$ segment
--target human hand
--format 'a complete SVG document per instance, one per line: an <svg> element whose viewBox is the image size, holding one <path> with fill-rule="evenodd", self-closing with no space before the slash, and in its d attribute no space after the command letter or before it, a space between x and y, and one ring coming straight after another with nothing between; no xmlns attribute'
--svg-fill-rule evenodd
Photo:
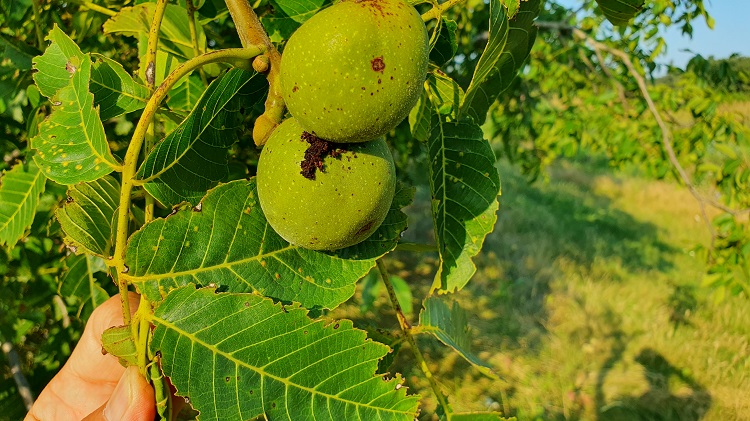
<svg viewBox="0 0 750 421"><path fill-rule="evenodd" d="M94 310L76 347L66 363L59 372L44 389L27 415L25 421L103 420L110 421L153 421L155 414L155 401L153 389L148 382L139 372L137 366L126 369L120 365L116 357L102 354L101 335L107 328L123 324L119 295L111 298ZM138 308L139 296L134 293L129 293L130 307L133 311Z"/></svg>

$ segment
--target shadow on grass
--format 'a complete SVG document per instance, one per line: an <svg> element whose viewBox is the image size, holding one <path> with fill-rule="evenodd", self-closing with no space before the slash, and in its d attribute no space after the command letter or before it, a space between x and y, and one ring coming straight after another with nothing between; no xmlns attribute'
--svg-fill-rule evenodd
<svg viewBox="0 0 750 421"><path fill-rule="evenodd" d="M637 220L633 216L614 207L610 198L594 192L595 176L570 166L555 168L551 183L537 182L530 184L514 169L506 165L501 165L503 190L497 227L487 239L483 251L476 259L477 266L482 269L470 284L474 294L491 294L494 308L498 313L492 337L502 338L509 347L508 338L532 352L546 332L544 327L547 319L545 300L550 290L550 283L563 278L563 273L589 278L595 282L621 282L633 273L667 272L673 267L668 257L678 251L658 239L659 229L653 224Z"/></svg>
<svg viewBox="0 0 750 421"><path fill-rule="evenodd" d="M600 373L600 381L597 386L598 421L696 421L701 420L711 406L712 398L706 389L695 381L692 377L670 364L666 358L655 350L647 347L643 349L634 360L644 367L644 374L649 386L648 390L639 396L631 396L617 397L607 404L603 401L602 384L608 370L615 364L613 360L609 366L605 365ZM613 349L613 358L620 359L617 355L617 349ZM682 386L678 392L676 385Z"/></svg>

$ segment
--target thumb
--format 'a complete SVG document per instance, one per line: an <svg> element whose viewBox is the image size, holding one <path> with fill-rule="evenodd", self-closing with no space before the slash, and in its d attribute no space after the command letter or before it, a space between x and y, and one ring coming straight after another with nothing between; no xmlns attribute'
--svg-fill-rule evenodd
<svg viewBox="0 0 750 421"><path fill-rule="evenodd" d="M154 392L152 388L145 378L140 374L137 367L132 366L127 368L120 379L111 396L107 402L84 419L86 421L119 421L123 420L132 421L152 421L155 416L155 401Z"/></svg>

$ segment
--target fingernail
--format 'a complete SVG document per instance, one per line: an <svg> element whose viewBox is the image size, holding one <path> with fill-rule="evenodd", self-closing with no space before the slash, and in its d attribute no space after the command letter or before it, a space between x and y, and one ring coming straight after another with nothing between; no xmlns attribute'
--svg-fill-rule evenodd
<svg viewBox="0 0 750 421"><path fill-rule="evenodd" d="M137 367L127 367L125 372L119 381L104 410L104 417L109 421L118 421L123 420L131 403L133 394L132 387L136 384L137 378L133 377L139 375Z"/></svg>

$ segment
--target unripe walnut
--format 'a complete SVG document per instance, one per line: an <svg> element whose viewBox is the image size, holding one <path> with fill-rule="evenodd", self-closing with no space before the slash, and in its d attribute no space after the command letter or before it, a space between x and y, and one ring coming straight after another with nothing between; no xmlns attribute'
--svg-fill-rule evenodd
<svg viewBox="0 0 750 421"><path fill-rule="evenodd" d="M344 0L315 15L301 26L290 38L283 52L280 73L280 77L284 99L290 112L305 130L327 140L346 143L372 140L387 133L405 118L420 96L426 75L429 55L428 35L420 16L414 8L401 0Z"/></svg>
<svg viewBox="0 0 750 421"><path fill-rule="evenodd" d="M285 240L301 247L317 250L335 250L356 244L366 239L379 227L388 213L395 191L396 180L394 163L386 142L381 138L367 142L351 144L335 144L323 141L305 132L294 118L289 118L277 127L266 143L260 157L257 172L257 187L259 202L269 224ZM327 151L322 157L314 152L323 150Z"/></svg>

